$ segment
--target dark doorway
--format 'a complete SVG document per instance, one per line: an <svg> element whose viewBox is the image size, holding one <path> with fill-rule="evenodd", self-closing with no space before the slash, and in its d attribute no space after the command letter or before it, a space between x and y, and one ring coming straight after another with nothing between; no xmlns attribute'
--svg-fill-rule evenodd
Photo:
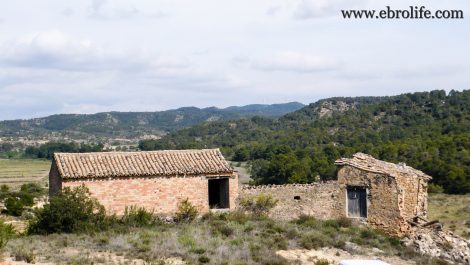
<svg viewBox="0 0 470 265"><path fill-rule="evenodd" d="M347 190L347 197L348 213L348 217L357 217L366 218L367 216L367 193L365 188L357 187L349 187Z"/></svg>
<svg viewBox="0 0 470 265"><path fill-rule="evenodd" d="M209 207L212 209L220 209L229 208L229 179L227 178L223 178L219 179L209 179L208 181L209 191Z"/></svg>

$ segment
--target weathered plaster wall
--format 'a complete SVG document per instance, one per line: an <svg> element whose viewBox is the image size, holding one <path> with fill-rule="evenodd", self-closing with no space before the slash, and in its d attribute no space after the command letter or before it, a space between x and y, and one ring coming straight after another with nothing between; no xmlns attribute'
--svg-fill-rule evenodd
<svg viewBox="0 0 470 265"><path fill-rule="evenodd" d="M331 181L322 183L306 184L269 185L265 186L243 186L240 190L240 198L248 196L256 196L260 194L269 194L278 201L277 205L270 211L270 217L286 220L294 219L301 215L310 215L320 219L330 219L340 217L341 208L340 210L337 205L339 189L336 181Z"/></svg>
<svg viewBox="0 0 470 265"><path fill-rule="evenodd" d="M98 179L67 181L62 182L62 187L76 187L84 184L90 191L92 196L98 199L100 203L104 205L108 213L123 214L126 206L134 205L148 209L160 214L171 214L175 213L179 202L187 198L191 203L197 207L201 213L209 212L208 199L208 180L203 176L195 176L191 177L157 177ZM236 204L236 200L238 193L238 178L229 178L230 209L234 209Z"/></svg>
<svg viewBox="0 0 470 265"><path fill-rule="evenodd" d="M401 215L399 205L402 199L403 194L394 177L370 172L362 170L349 166L342 166L338 172L338 182L340 191L338 203L340 204L339 208L343 209L343 216L347 216L347 186L354 186L365 187L368 191L368 200L367 221L368 225L381 230L387 233L397 235L403 235L408 229L408 225Z"/></svg>

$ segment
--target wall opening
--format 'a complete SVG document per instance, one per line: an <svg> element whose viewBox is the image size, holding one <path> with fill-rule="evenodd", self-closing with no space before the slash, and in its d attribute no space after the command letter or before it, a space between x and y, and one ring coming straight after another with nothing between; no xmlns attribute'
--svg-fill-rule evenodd
<svg viewBox="0 0 470 265"><path fill-rule="evenodd" d="M367 192L365 188L361 187L348 187L347 190L347 197L348 213L348 217L358 218L367 218Z"/></svg>
<svg viewBox="0 0 470 265"><path fill-rule="evenodd" d="M212 209L222 209L229 208L229 179L227 178L222 178L218 179L210 179L208 180L209 194L209 208Z"/></svg>

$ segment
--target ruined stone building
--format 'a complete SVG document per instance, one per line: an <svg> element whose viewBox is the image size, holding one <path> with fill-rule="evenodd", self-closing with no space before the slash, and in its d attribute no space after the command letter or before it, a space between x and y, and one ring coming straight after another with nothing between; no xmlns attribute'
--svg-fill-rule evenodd
<svg viewBox="0 0 470 265"><path fill-rule="evenodd" d="M127 206L138 206L163 214L171 214L176 212L178 203L186 198L202 212L208 212L210 208L217 208L234 209L238 192L238 177L218 149L201 150L156 151L144 152L114 152L92 153L55 153L49 176L49 187L51 195L55 194L65 187L73 187L84 185L88 188L92 196L98 199L104 206L109 213L122 214Z"/></svg>
<svg viewBox="0 0 470 265"><path fill-rule="evenodd" d="M416 216L421 216L427 219L427 185L431 177L418 170L408 166L403 163L395 164L375 159L371 156L361 153L357 153L350 159L344 158L338 160L334 163L340 167L338 174L339 197L347 199L337 201L340 209L345 209L345 213L348 217L359 218L365 218L368 224L393 234L401 235L406 233L409 228L408 220Z"/></svg>
<svg viewBox="0 0 470 265"><path fill-rule="evenodd" d="M282 219L291 219L303 215L310 215L322 219L329 219L345 217L364 222L371 226L393 235L405 235L410 228L408 220L418 215L426 218L427 212L427 183L431 178L422 172L402 164L395 164L379 160L365 154L357 153L351 158L344 158L337 160L335 164L339 166L338 175L338 180L319 183L307 184L271 185L251 187L245 185L240 192L240 196L255 196L262 193L270 194L279 201L277 205L271 212L271 216Z"/></svg>

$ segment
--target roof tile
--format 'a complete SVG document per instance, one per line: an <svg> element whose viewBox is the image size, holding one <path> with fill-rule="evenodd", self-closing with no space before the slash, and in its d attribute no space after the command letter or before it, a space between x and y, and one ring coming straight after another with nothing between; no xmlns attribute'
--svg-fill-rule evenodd
<svg viewBox="0 0 470 265"><path fill-rule="evenodd" d="M133 152L107 152L85 153L54 153L54 163L56 163L60 176L64 179L95 178L123 177L138 176L166 176L181 175L218 174L232 174L233 170L229 164L218 149L205 149L201 150L176 150Z"/></svg>

